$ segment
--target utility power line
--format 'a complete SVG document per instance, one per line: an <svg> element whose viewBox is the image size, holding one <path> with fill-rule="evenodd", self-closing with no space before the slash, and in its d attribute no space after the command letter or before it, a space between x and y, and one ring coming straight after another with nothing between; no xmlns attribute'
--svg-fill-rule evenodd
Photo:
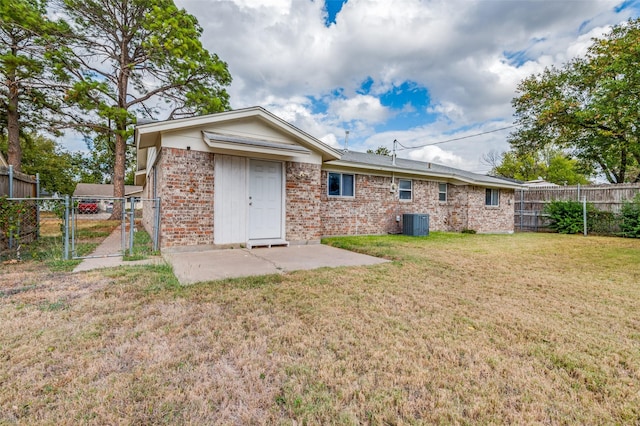
<svg viewBox="0 0 640 426"><path fill-rule="evenodd" d="M479 136L504 130L516 127L516 125L512 125L501 128L492 130L470 135L465 136L446 140L432 143L428 143L420 145L414 146L405 146L398 142L397 142L402 148L397 151L406 150L421 148L428 146L437 145L452 142Z"/></svg>

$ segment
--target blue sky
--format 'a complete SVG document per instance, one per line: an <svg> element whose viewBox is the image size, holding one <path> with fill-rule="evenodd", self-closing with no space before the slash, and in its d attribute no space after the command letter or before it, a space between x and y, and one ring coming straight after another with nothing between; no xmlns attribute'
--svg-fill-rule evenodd
<svg viewBox="0 0 640 426"><path fill-rule="evenodd" d="M552 65L560 65L584 53L592 38L603 35L611 26L640 15L640 1L571 0L559 1L531 0L506 1L502 0L262 0L176 0L177 4L196 16L203 28L203 44L227 62L234 80L229 90L233 109L260 105L330 145L341 147L348 129L350 149L364 150L381 146L390 147L395 138L407 147L463 138L457 141L401 152L400 156L445 164L477 172L486 172L489 168L481 162L481 156L492 150L500 152L508 149L507 138L509 130L498 130L511 125L513 112L510 104L519 81Z"/></svg>

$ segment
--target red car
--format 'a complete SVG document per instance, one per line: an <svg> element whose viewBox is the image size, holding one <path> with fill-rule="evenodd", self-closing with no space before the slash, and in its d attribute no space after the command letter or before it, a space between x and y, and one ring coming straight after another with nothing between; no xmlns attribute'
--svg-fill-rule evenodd
<svg viewBox="0 0 640 426"><path fill-rule="evenodd" d="M98 213L99 210L98 205L96 200L84 199L86 200L80 200L78 204L78 213L83 214L94 214Z"/></svg>

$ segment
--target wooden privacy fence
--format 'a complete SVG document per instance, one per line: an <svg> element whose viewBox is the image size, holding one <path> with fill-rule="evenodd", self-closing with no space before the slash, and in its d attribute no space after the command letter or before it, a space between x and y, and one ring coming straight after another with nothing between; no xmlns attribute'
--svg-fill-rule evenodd
<svg viewBox="0 0 640 426"><path fill-rule="evenodd" d="M557 200L564 201L582 201L586 198L587 203L592 204L596 209L618 214L625 202L633 199L640 191L640 182L631 184L607 184L603 185L538 187L519 189L515 191L514 213L515 223L515 229L523 231L541 231L548 230L548 218L544 211L545 205Z"/></svg>
<svg viewBox="0 0 640 426"><path fill-rule="evenodd" d="M26 174L14 171L12 167L0 167L0 196L6 196L9 198L36 198L38 194L37 193L37 178Z"/></svg>
<svg viewBox="0 0 640 426"><path fill-rule="evenodd" d="M33 198L35 201L13 201L0 199L0 255L7 250L14 250L22 244L33 242L38 238L39 228L39 209L35 200L39 194L39 178L15 171L10 167L0 167L0 197L5 197L11 199L26 199Z"/></svg>

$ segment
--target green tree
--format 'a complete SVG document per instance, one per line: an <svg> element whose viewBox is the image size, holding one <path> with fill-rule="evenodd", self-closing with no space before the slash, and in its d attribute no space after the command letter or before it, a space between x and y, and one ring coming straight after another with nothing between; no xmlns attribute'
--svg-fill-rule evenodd
<svg viewBox="0 0 640 426"><path fill-rule="evenodd" d="M202 30L195 18L184 10L177 8L172 0L64 0L64 9L71 18L76 37L73 43L74 58L66 64L76 80L73 90L69 91L68 97L86 116L78 118L79 126L104 138L113 138L113 170L114 196L124 197L127 144L131 142L136 116L155 119L164 112L171 119L199 114L219 112L228 108L228 95L225 88L231 80L226 63L207 51L200 42Z"/></svg>
<svg viewBox="0 0 640 426"><path fill-rule="evenodd" d="M580 161L590 165L604 175L610 183L640 182L640 139L640 102L640 18L615 27L603 38L594 40L585 57L573 60L560 69L550 68L538 75L531 76L521 82L518 88L519 95L513 101L518 129L511 135L509 140L513 148L521 152L534 152L551 145L568 150Z"/></svg>
<svg viewBox="0 0 640 426"><path fill-rule="evenodd" d="M365 152L372 154L382 155L387 156L391 156L391 152L388 147L382 146L380 146L374 150L370 149L369 149Z"/></svg>
<svg viewBox="0 0 640 426"><path fill-rule="evenodd" d="M22 167L24 173L34 175L39 174L41 190L62 195L67 194L72 194L84 165L77 160L81 154L70 154L55 141L40 135L25 132L21 137L21 144L23 148ZM3 136L0 140L0 151L7 152L7 138Z"/></svg>
<svg viewBox="0 0 640 426"><path fill-rule="evenodd" d="M538 153L530 152L526 152L520 153L513 151L503 153L498 160L494 159L490 174L525 181L533 180L541 178L551 183L562 185L589 184L588 174L582 170L581 166L577 160L566 156L561 150L546 150ZM491 155L484 157L491 158ZM485 160L488 164L491 161Z"/></svg>
<svg viewBox="0 0 640 426"><path fill-rule="evenodd" d="M68 27L61 21L51 21L46 18L46 0L1 0L0 5L0 107L2 111L0 122L2 133L7 135L8 141L7 161L18 171L22 169L22 148L20 144L20 133L27 130L33 131L36 125L41 126L52 118L52 113L59 109L63 86L59 84L65 80L65 74L58 65L58 58L65 53L67 49L60 42L68 32Z"/></svg>

